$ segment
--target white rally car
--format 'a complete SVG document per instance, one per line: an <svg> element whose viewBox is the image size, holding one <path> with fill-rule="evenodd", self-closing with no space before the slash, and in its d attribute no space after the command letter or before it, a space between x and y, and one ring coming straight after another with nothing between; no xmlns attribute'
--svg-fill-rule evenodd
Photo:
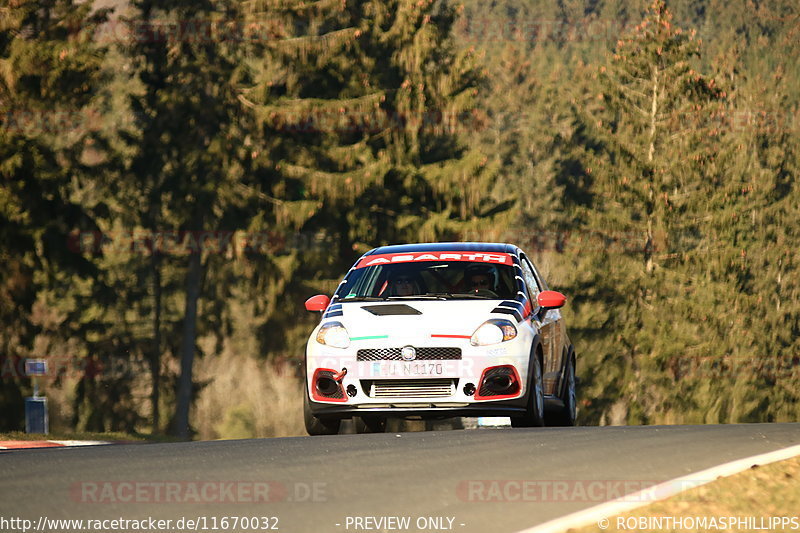
<svg viewBox="0 0 800 533"><path fill-rule="evenodd" d="M437 418L459 416L509 416L513 426L573 425L575 421L575 355L559 310L567 298L549 288L524 252L514 245L483 243L431 243L387 246L371 250L361 257L342 280L332 299L322 294L306 300L307 310L322 312L321 320L308 339L306 354L305 424L309 435L337 434L342 419L354 417L359 432L383 431L387 417Z"/></svg>

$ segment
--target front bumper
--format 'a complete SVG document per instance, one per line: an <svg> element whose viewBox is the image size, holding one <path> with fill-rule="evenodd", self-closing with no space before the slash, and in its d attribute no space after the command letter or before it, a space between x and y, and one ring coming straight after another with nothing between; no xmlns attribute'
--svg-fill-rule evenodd
<svg viewBox="0 0 800 533"><path fill-rule="evenodd" d="M505 400L512 400L511 406L524 405L524 396L527 391L528 358L518 357L508 358L491 358L473 357L455 361L419 361L411 362L338 360L335 365L320 366L312 363L307 370L307 392L310 399L320 405L332 404L357 409L379 408L395 410L407 408L432 409L451 409L476 405L482 406L490 404L506 405Z"/></svg>
<svg viewBox="0 0 800 533"><path fill-rule="evenodd" d="M504 417L521 416L525 414L526 396L516 399L491 402L474 402L470 403L448 402L424 402L384 404L372 405L368 404L352 405L335 405L319 403L313 401L309 402L312 413L318 417L343 418L368 415L404 418L410 417L433 418L462 417L478 417L499 416Z"/></svg>
<svg viewBox="0 0 800 533"><path fill-rule="evenodd" d="M490 346L472 346L467 336L430 335L417 333L395 334L390 338L355 340L349 348L339 349L319 344L311 336L306 349L306 389L312 413L321 416L329 415L343 417L371 413L402 417L409 416L513 416L524 413L527 399L533 330L521 326L517 338ZM487 369L505 368L505 374L515 385L503 393L483 387L491 376L502 382L502 378L487 373ZM403 347L413 347L415 360L407 361L401 359ZM324 387L331 394L320 394L317 379L321 374L329 379ZM336 392L330 380L336 378Z"/></svg>

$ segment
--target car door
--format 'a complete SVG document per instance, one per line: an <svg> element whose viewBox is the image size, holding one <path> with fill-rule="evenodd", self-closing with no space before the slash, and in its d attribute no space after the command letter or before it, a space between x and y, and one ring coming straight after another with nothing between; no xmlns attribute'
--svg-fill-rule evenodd
<svg viewBox="0 0 800 533"><path fill-rule="evenodd" d="M566 348L569 346L569 340L566 334L566 329L562 313L560 309L552 310L555 324L553 337L554 343L554 353L556 356L559 372L564 362L563 359L567 352ZM551 290L533 263L529 263L535 276L543 290Z"/></svg>
<svg viewBox="0 0 800 533"><path fill-rule="evenodd" d="M562 361L562 350L559 330L561 317L559 309L552 309L543 312L538 305L537 297L540 292L548 289L545 283L525 254L521 254L521 265L525 282L534 311L534 320L540 328L540 336L544 354L544 358L542 371L543 375L543 387L545 395L556 395L559 380Z"/></svg>

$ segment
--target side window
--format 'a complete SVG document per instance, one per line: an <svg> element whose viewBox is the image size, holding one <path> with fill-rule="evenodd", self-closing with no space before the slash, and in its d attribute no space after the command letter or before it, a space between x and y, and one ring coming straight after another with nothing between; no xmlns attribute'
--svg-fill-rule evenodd
<svg viewBox="0 0 800 533"><path fill-rule="evenodd" d="M523 278L527 287L531 304L535 309L537 306L537 299L538 295L541 290L533 271L533 270L524 254L522 257L521 266L523 273Z"/></svg>
<svg viewBox="0 0 800 533"><path fill-rule="evenodd" d="M539 272L533 265L533 264L529 262L527 258L525 258L525 262L529 263L530 267L531 268L538 283L539 288L543 291L545 290L549 290L549 287Z"/></svg>

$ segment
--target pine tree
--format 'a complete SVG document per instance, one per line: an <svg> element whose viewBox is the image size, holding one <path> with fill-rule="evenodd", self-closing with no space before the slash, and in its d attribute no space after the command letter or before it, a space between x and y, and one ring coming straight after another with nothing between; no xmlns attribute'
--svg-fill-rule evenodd
<svg viewBox="0 0 800 533"><path fill-rule="evenodd" d="M600 67L597 80L600 92L588 92L579 109L586 133L585 170L593 199L581 209L586 232L598 233L606 244L605 249L596 249L583 257L579 269L596 274L586 276L578 287L584 291L586 310L594 308L592 329L605 337L605 331L614 333L605 349L609 353L595 363L618 368L616 375L603 375L600 396L628 398L628 419L646 422L662 399L667 386L663 372L664 362L697 342L692 328L681 319L686 297L692 293L691 278L683 267L686 257L701 245L697 238L701 214L695 211L697 195L702 193L717 157L720 130L703 126L722 114L727 94L714 79L696 72L694 63L701 50L693 34L673 25L671 14L662 1L655 1L631 34L621 37L607 66ZM662 320L665 315L676 318L674 323Z"/></svg>
<svg viewBox="0 0 800 533"><path fill-rule="evenodd" d="M479 127L475 97L483 82L473 52L457 51L450 35L458 11L445 2L252 2L247 4L250 15L256 21L271 21L269 39L253 43L249 55L257 74L254 84L243 92L241 101L259 120L261 130L255 139L256 171L245 178L244 186L261 198L262 216L252 230L276 232L284 242L291 242L294 235L314 235L324 242L336 243L328 249L287 249L280 257L262 257L264 275L274 280L261 286L283 291L283 299L300 302L307 286L289 278L319 280L326 287L349 266L356 254L381 243L455 239L509 209L495 193L496 170L485 155L466 146L462 136L465 129ZM282 292L264 294L263 320L286 321L286 327L269 329L289 332L298 323L290 316L275 316L268 310L274 308ZM276 333L270 346L278 347L289 338Z"/></svg>
<svg viewBox="0 0 800 533"><path fill-rule="evenodd" d="M348 212L341 234L345 240L370 243L435 237L439 233L453 234L458 221L478 215L485 209L470 191L478 188L485 157L466 152L450 129L473 125L472 107L480 76L469 53L457 54L449 37L456 11L445 4L409 2L360 2L349 4L284 2L261 16L280 21L285 34L267 47L257 85L245 95L264 123L266 139L274 139L275 146L267 145L260 154L274 169L275 181L301 182L310 198L325 200L329 211ZM300 28L300 35L287 28Z"/></svg>
<svg viewBox="0 0 800 533"><path fill-rule="evenodd" d="M176 391L175 434L185 438L189 436L189 413L194 387L192 377L203 279L214 274L207 271L210 252L195 240L207 228L217 229L226 214L247 160L246 121L242 120L235 91L239 70L239 44L235 33L229 35L223 30L238 17L232 4L225 2L176 2L163 10L158 3L145 0L135 4L135 15L131 22L143 38L135 39L126 52L136 67L143 92L131 95L131 109L136 120L136 129L128 140L136 150L125 175L126 191L137 200L133 218L151 235L167 230L176 231L190 245L189 254L167 257L156 248L150 259L153 306L153 340L149 358L152 378L151 406L158 426L159 376L161 364L161 317L164 272L182 271L185 277L183 321L179 349L181 370Z"/></svg>
<svg viewBox="0 0 800 533"><path fill-rule="evenodd" d="M95 113L93 102L104 81L101 65L104 51L74 31L76 27L91 28L104 21L106 10L93 11L90 2L49 0L42 2L4 2L0 7L0 184L0 254L3 267L0 273L0 350L13 364L13 370L2 375L2 429L19 429L22 414L21 393L27 389L27 380L19 379L22 357L48 355L34 350L34 341L46 321L35 307L59 306L59 313L63 313L58 333L62 341L80 334L85 325L81 320L82 309L57 300L44 300L47 288L61 295L73 284L84 282L92 273L92 267L68 249L67 236L72 228L91 227L91 216L80 202L80 184L96 171L84 158L86 149L93 141L91 118Z"/></svg>

